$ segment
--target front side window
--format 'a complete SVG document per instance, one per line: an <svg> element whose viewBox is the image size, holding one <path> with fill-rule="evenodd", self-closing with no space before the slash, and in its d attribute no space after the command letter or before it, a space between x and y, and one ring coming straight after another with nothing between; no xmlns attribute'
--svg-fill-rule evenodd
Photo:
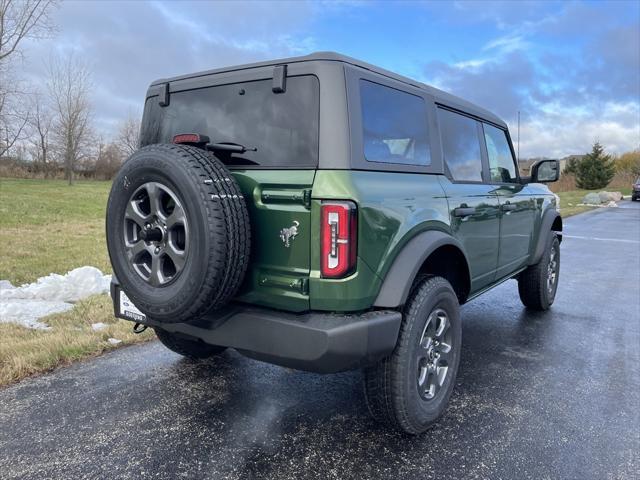
<svg viewBox="0 0 640 480"><path fill-rule="evenodd" d="M484 134L487 150L490 171L491 181L495 183L514 183L518 181L512 153L506 136L506 132L493 126L487 124L483 124Z"/></svg>
<svg viewBox="0 0 640 480"><path fill-rule="evenodd" d="M482 182L482 162L477 123L474 119L443 109L438 109L438 118L440 126L442 146L444 159L454 180L461 181Z"/></svg>
<svg viewBox="0 0 640 480"><path fill-rule="evenodd" d="M362 118L364 155L367 161L372 162L426 166L431 163L428 139L426 105L423 98L405 92L364 80L360 80L360 94Z"/></svg>

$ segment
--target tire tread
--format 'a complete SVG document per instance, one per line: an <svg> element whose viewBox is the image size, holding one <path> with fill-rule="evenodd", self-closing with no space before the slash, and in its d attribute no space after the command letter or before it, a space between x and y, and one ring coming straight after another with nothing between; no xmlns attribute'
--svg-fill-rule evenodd
<svg viewBox="0 0 640 480"><path fill-rule="evenodd" d="M434 291L444 286L451 289L452 295L457 299L448 281L441 277L435 276L424 276L417 280L405 308L396 346L391 355L374 365L365 369L364 376L364 386L366 403L370 413L378 422L411 434L422 433L424 429L412 421L412 416L406 407L402 372L412 360L409 355L410 345L413 340L411 332L415 323L420 320L416 312L424 302L432 295Z"/></svg>
<svg viewBox="0 0 640 480"><path fill-rule="evenodd" d="M167 318L156 314L151 316L156 320L171 323L186 321L200 317L223 306L236 294L244 279L250 261L251 232L249 215L245 200L237 183L230 172L212 153L192 146L168 144L155 144L143 147L138 152L152 153L156 152L172 156L175 160L176 168L183 168L191 179L202 201L207 219L210 244L207 258L203 258L202 262L206 263L206 272L196 294L185 308L172 318Z"/></svg>
<svg viewBox="0 0 640 480"><path fill-rule="evenodd" d="M530 266L518 276L518 290L521 301L525 307L533 310L542 311L546 310L550 307L551 303L547 297L546 286L547 272L547 268L549 253L554 243L557 239L555 232L551 231L548 236L547 243L541 259L535 264Z"/></svg>

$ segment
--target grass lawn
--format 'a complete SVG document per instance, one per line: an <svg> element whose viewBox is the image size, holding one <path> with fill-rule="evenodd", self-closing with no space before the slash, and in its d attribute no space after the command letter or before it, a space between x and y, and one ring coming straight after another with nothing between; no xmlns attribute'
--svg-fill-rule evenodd
<svg viewBox="0 0 640 480"><path fill-rule="evenodd" d="M106 204L110 186L110 182L79 182L70 187L62 180L28 180L0 179L0 279L8 280L15 284L30 282L41 276L51 273L64 273L79 266L92 265L109 274L110 266L106 250L104 219Z"/></svg>
<svg viewBox="0 0 640 480"><path fill-rule="evenodd" d="M28 180L0 179L0 279L10 281L15 285L35 281L38 277L53 273L63 273L83 265L95 266L107 274L111 271L107 255L104 231L104 215L110 182L79 182L72 186L57 180ZM146 340L153 336L149 333L135 335L131 333L132 323L113 318L110 297L103 295L90 298L78 303L73 310L48 317L43 320L54 328L50 330L31 330L17 325L0 323L0 385L10 383L31 374L48 370L59 365L116 348L106 340L111 337L121 340L123 345ZM92 331L91 324L98 322L110 324L107 329L98 332Z"/></svg>
<svg viewBox="0 0 640 480"><path fill-rule="evenodd" d="M582 201L583 197L587 194L604 190L613 191L619 191L626 196L631 194L631 188L613 189L605 189L592 191L588 190L575 190L563 192L558 192L557 194L560 198L560 208L562 217L567 217L590 210L597 207L578 206Z"/></svg>

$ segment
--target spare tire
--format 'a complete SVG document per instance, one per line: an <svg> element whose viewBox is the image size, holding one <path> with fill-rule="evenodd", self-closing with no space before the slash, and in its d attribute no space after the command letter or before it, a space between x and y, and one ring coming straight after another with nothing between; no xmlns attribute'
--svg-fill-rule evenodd
<svg viewBox="0 0 640 480"><path fill-rule="evenodd" d="M113 270L127 296L142 312L155 321L169 323L185 322L202 316L228 302L237 292L246 272L250 251L250 223L244 198L236 181L224 165L209 152L191 146L167 144L157 144L144 147L134 153L125 163L114 180L108 200L106 219L107 246Z"/></svg>

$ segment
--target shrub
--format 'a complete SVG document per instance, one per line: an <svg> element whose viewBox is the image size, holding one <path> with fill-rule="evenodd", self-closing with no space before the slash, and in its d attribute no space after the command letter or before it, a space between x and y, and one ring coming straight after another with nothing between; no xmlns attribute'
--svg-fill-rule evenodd
<svg viewBox="0 0 640 480"><path fill-rule="evenodd" d="M615 163L616 171L626 176L632 177L636 177L640 176L640 148L623 154L616 158Z"/></svg>

